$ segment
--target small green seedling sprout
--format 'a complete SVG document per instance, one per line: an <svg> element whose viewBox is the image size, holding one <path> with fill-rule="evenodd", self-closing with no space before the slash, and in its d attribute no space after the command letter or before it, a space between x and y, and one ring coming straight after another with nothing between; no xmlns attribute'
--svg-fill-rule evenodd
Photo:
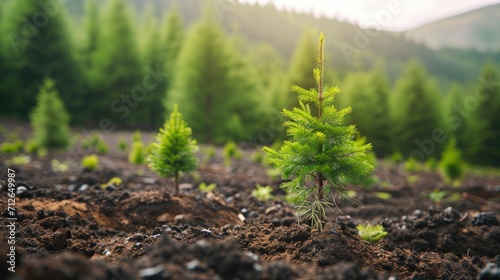
<svg viewBox="0 0 500 280"><path fill-rule="evenodd" d="M390 159L393 163L398 164L404 162L404 158L402 154L399 152L394 152L390 157Z"/></svg>
<svg viewBox="0 0 500 280"><path fill-rule="evenodd" d="M140 130L136 130L133 135L132 137L132 141L135 142L142 142L142 135Z"/></svg>
<svg viewBox="0 0 500 280"><path fill-rule="evenodd" d="M101 137L96 133L94 133L87 138L81 141L81 148L85 150L86 151L90 151L95 150L98 145L101 141Z"/></svg>
<svg viewBox="0 0 500 280"><path fill-rule="evenodd" d="M22 152L23 148L24 145L22 140L15 140L17 141L9 142L5 142L0 145L0 152L5 155L13 155Z"/></svg>
<svg viewBox="0 0 500 280"><path fill-rule="evenodd" d="M433 191L428 194L428 198L432 200L433 202L437 204L441 204L441 203L446 195L447 195L447 191L443 190L435 189Z"/></svg>
<svg viewBox="0 0 500 280"><path fill-rule="evenodd" d="M32 139L32 140L27 141L24 147L24 151L29 154L33 155L37 155L39 148L38 144L36 140Z"/></svg>
<svg viewBox="0 0 500 280"><path fill-rule="evenodd" d="M352 199L354 199L356 197L357 193L355 190L347 190L346 195L348 197Z"/></svg>
<svg viewBox="0 0 500 280"><path fill-rule="evenodd" d="M422 164L417 160L413 157L410 157L405 163L404 165L405 171L412 174L417 173L422 171Z"/></svg>
<svg viewBox="0 0 500 280"><path fill-rule="evenodd" d="M7 165L15 165L20 166L29 164L31 162L31 158L29 156L25 155L19 155L15 156L9 160L6 161Z"/></svg>
<svg viewBox="0 0 500 280"><path fill-rule="evenodd" d="M256 150L253 155L252 158L255 163L261 164L261 165L265 163L265 155L262 151L258 150Z"/></svg>
<svg viewBox="0 0 500 280"><path fill-rule="evenodd" d="M198 160L195 155L198 149L197 142L191 137L192 133L191 129L186 124L178 110L176 104L169 120L164 123L164 127L160 129L147 160L150 168L161 176L166 177L174 177L175 181L175 194L179 194L179 178L180 172L187 172L197 170Z"/></svg>
<svg viewBox="0 0 500 280"><path fill-rule="evenodd" d="M430 171L436 171L436 170L438 167L438 161L433 157L429 157L425 162L424 164L426 168Z"/></svg>
<svg viewBox="0 0 500 280"><path fill-rule="evenodd" d="M203 153L203 158L202 160L205 164L212 160L216 155L216 148L213 146L211 145L206 147L202 149Z"/></svg>
<svg viewBox="0 0 500 280"><path fill-rule="evenodd" d="M119 151L124 152L127 150L128 145L125 139L123 137L121 138L120 138L118 142L117 147Z"/></svg>
<svg viewBox="0 0 500 280"><path fill-rule="evenodd" d="M107 183L103 184L101 184L100 188L104 189L109 188L107 187L111 186L117 187L122 184L122 179L118 177L112 177Z"/></svg>
<svg viewBox="0 0 500 280"><path fill-rule="evenodd" d="M203 192L210 192L214 190L214 189L218 186L214 183L208 185L204 182L202 182L198 187L199 190Z"/></svg>
<svg viewBox="0 0 500 280"><path fill-rule="evenodd" d="M105 155L109 153L109 149L107 144L103 140L99 142L96 147L96 152L101 155Z"/></svg>
<svg viewBox="0 0 500 280"><path fill-rule="evenodd" d="M53 171L56 172L65 172L69 170L69 166L67 163L61 162L60 161L56 159L52 159L51 162L51 166Z"/></svg>
<svg viewBox="0 0 500 280"><path fill-rule="evenodd" d="M322 231L326 213L325 208L331 208L335 205L328 200L331 193L345 197L346 189L342 182L355 182L372 173L374 166L367 161L366 152L371 149L371 144L358 145L352 140L357 133L355 126L344 125L344 117L351 112L351 107L341 110L337 110L334 105L335 96L341 91L338 87L325 87L324 82L324 37L321 33L319 41L318 67L312 71L318 89L306 89L296 86L292 86L292 90L298 94L299 106L291 110L283 109L283 115L289 119L284 122L289 137L277 151L264 146L269 161L280 173L285 182L281 186L286 192L291 194L297 206L297 217L305 215L310 219L312 228ZM313 115L311 107L312 104L315 110Z"/></svg>
<svg viewBox="0 0 500 280"><path fill-rule="evenodd" d="M443 153L442 159L439 163L441 173L444 178L446 183L450 184L453 186L458 187L465 174L465 164L462 158L462 153L458 150L456 146L456 142L453 137L447 144Z"/></svg>
<svg viewBox="0 0 500 280"><path fill-rule="evenodd" d="M381 199L384 200L389 200L393 197L392 196L390 193L384 192L376 192L375 195L376 197Z"/></svg>
<svg viewBox="0 0 500 280"><path fill-rule="evenodd" d="M274 197L272 194L272 188L269 186L263 186L259 184L256 184L256 187L253 191L252 189L251 195L257 199L263 201L265 201L273 199Z"/></svg>
<svg viewBox="0 0 500 280"><path fill-rule="evenodd" d="M378 225L358 225L356 228L361 238L366 241L373 245L379 241L387 235L387 233L383 227L384 226Z"/></svg>
<svg viewBox="0 0 500 280"><path fill-rule="evenodd" d="M144 164L146 160L145 151L144 145L142 141L137 141L132 144L132 148L129 155L128 160L128 162L135 165L139 165Z"/></svg>
<svg viewBox="0 0 500 280"><path fill-rule="evenodd" d="M406 181L409 183L414 183L418 182L419 178L420 179L419 175L415 174L413 175L411 175L407 176Z"/></svg>
<svg viewBox="0 0 500 280"><path fill-rule="evenodd" d="M99 159L97 155L93 154L92 154L84 157L81 162L81 166L87 170L90 171L94 171L98 168L99 164Z"/></svg>
<svg viewBox="0 0 500 280"><path fill-rule="evenodd" d="M231 141L230 141L224 146L223 150L224 158L224 162L226 166L230 166L232 162L233 159L241 159L242 155L241 152L235 142Z"/></svg>

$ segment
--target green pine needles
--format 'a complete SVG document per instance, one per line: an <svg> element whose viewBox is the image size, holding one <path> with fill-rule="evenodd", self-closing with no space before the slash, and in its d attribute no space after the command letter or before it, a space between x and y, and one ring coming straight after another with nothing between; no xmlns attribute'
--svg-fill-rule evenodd
<svg viewBox="0 0 500 280"><path fill-rule="evenodd" d="M164 127L160 129L155 142L148 157L149 167L163 177L175 177L175 194L179 194L179 176L180 172L187 172L197 169L198 160L195 155L198 149L196 140L191 138L192 131L183 120L181 115L178 111L176 104L174 110L171 114L169 120L165 122Z"/></svg>
<svg viewBox="0 0 500 280"><path fill-rule="evenodd" d="M298 205L297 217L305 215L311 220L312 227L322 231L327 208L331 208L335 204L328 200L329 194L340 195L346 198L346 190L342 182L351 181L356 181L372 172L374 167L367 161L366 152L371 149L371 144L357 145L353 140L356 133L356 126L343 126L343 117L352 111L350 107L339 111L333 106L335 95L341 91L338 87L331 87L325 90L323 83L324 69L324 37L321 33L319 41L318 67L312 71L318 88L307 90L297 86L292 86L292 90L298 93L300 108L284 109L282 114L290 119L283 124L287 127L287 133L290 139L284 142L282 147L277 151L264 146L264 150L269 156L268 161L278 169L284 179L289 181L281 185L291 196L291 200ZM311 114L310 102L317 107L317 117Z"/></svg>

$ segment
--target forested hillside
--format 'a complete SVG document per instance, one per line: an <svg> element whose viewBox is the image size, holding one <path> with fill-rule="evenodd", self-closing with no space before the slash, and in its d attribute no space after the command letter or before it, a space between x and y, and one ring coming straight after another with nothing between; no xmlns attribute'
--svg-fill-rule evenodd
<svg viewBox="0 0 500 280"><path fill-rule="evenodd" d="M409 156L431 157L444 148L445 141L434 142L431 154L417 144L431 138L437 129L457 138L458 145L471 160L480 160L481 153L494 158L499 156L480 149L484 143L495 143L498 139L496 113L500 108L500 99L496 82L500 54L456 49L435 51L421 44L416 44L395 33L361 29L351 24L331 19L277 11L271 4L266 7L195 0L185 1L143 1L107 0L69 1L66 6L40 6L36 0L3 1L1 6L0 36L0 110L4 116L27 119L34 107L39 89L44 80L51 79L71 117L72 124L109 130L124 128L156 129L176 103L193 130L194 136L204 142L221 143L229 140L249 142L253 145L268 144L284 137L279 110L296 105L296 97L288 91L293 83L308 89L315 86L311 73L317 52L316 39L320 31L328 38L326 46L326 83L340 86L343 90L337 101L339 107L351 106L354 112L349 119L374 144L375 152L382 157L396 152ZM481 140L473 137L482 131L488 131Z"/></svg>
<svg viewBox="0 0 500 280"><path fill-rule="evenodd" d="M472 11L433 22L406 32L404 36L418 42L421 42L435 49L447 47L456 47L466 49L474 49L482 51L500 51L500 33L496 31L500 30L500 4L488 6Z"/></svg>

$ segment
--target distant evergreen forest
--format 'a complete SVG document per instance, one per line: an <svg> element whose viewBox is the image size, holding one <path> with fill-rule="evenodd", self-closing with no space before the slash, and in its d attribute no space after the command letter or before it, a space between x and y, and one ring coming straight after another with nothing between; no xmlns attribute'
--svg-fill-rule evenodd
<svg viewBox="0 0 500 280"><path fill-rule="evenodd" d="M434 50L407 40L400 34L374 30L363 30L352 24L331 19L277 11L272 5L256 6L236 4L227 1L121 0L68 0L63 7L55 1L21 0L7 0L0 3L0 111L3 116L28 119L43 81L51 79L71 117L72 125L112 130L123 128L157 129L176 103L191 128L195 138L208 143L222 143L231 140L257 145L269 144L284 137L279 110L297 105L296 98L289 90L293 83L308 89L313 87L312 70L316 64L318 33L323 32L326 38L326 84L341 86L342 91L337 100L337 107L352 106L353 112L348 118L373 145L378 156L382 157L397 153L421 158L437 157L448 139L455 138L468 161L487 164L499 164L500 157L500 94L498 73L500 53L453 49Z"/></svg>

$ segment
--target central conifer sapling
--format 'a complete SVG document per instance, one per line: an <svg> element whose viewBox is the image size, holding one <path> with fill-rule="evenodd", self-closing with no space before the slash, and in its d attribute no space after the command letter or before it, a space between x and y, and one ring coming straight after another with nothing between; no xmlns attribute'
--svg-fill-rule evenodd
<svg viewBox="0 0 500 280"><path fill-rule="evenodd" d="M292 90L298 94L300 108L284 109L282 114L289 119L284 124L287 128L288 140L284 141L279 151L264 147L264 151L268 154L268 161L277 168L286 182L281 185L290 196L292 201L298 205L297 216L307 215L311 222L312 227L322 231L326 212L325 207L330 208L334 204L328 201L328 197L332 192L346 198L346 190L342 182L351 181L356 181L372 172L374 167L367 161L366 152L372 148L370 144L358 145L353 141L357 129L353 126L343 126L343 117L351 111L351 107L338 111L333 105L335 95L341 91L338 87L331 87L325 90L323 82L324 72L324 37L321 33L319 41L318 67L314 69L313 74L318 88L307 90L297 86L292 86ZM313 116L309 104L314 103L317 109L317 116Z"/></svg>
<svg viewBox="0 0 500 280"><path fill-rule="evenodd" d="M198 160L195 155L198 149L196 140L191 138L192 131L183 120L181 115L178 111L176 104L169 120L165 122L164 127L160 129L155 142L148 157L149 167L163 177L175 177L175 194L179 194L179 178L180 172L187 172L197 169Z"/></svg>

